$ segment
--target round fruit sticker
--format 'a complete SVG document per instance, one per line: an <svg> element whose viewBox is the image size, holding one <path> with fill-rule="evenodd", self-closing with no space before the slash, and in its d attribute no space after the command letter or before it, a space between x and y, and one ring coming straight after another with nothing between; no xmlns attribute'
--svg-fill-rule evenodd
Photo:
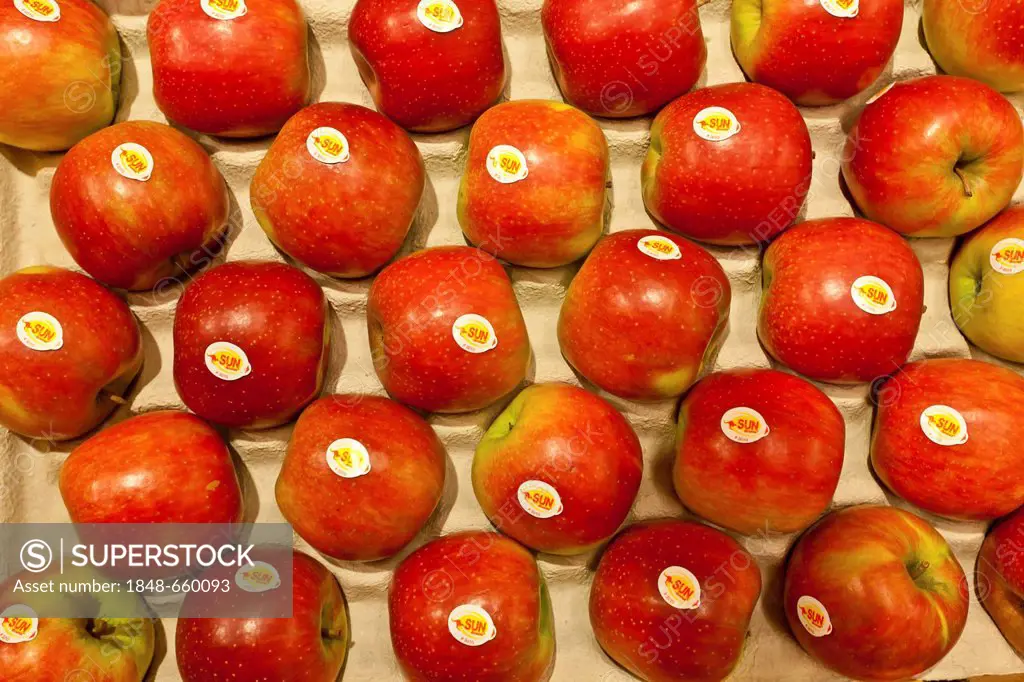
<svg viewBox="0 0 1024 682"><path fill-rule="evenodd" d="M738 443L753 443L769 435L769 428L765 419L758 411L747 407L736 407L728 410L721 416L720 425L723 433L731 440Z"/></svg>
<svg viewBox="0 0 1024 682"><path fill-rule="evenodd" d="M251 373L252 368L244 351L236 345L228 342L214 342L207 347L205 354L205 362L208 369L214 376L226 381L233 381L243 378Z"/></svg>
<svg viewBox="0 0 1024 682"><path fill-rule="evenodd" d="M35 611L26 605L16 604L4 610L0 617L0 642L11 644L17 644L32 641L38 635L39 620Z"/></svg>
<svg viewBox="0 0 1024 682"><path fill-rule="evenodd" d="M832 632L832 624L827 610L823 604L813 597L805 595L799 598L797 602L797 614L800 622L808 633L815 637L824 637Z"/></svg>
<svg viewBox="0 0 1024 682"><path fill-rule="evenodd" d="M456 30L463 25L463 18L457 5L451 0L420 0L417 9L417 17L424 26L434 32L445 33Z"/></svg>
<svg viewBox="0 0 1024 682"><path fill-rule="evenodd" d="M1024 239L1014 238L1006 238L996 243L990 254L990 264L994 271L1006 275L1012 275L1024 271Z"/></svg>
<svg viewBox="0 0 1024 682"><path fill-rule="evenodd" d="M489 175L495 180L503 184L511 184L525 179L529 173L525 157L521 151L512 145L497 145L490 150L487 156L486 165Z"/></svg>
<svg viewBox="0 0 1024 682"><path fill-rule="evenodd" d="M859 0L820 0L821 6L830 14L839 18L853 18L857 16L859 12Z"/></svg>
<svg viewBox="0 0 1024 682"><path fill-rule="evenodd" d="M212 18L225 21L239 18L243 16L247 13L247 8L245 0L200 0L201 7L204 13Z"/></svg>
<svg viewBox="0 0 1024 682"><path fill-rule="evenodd" d="M56 318L46 312L34 311L21 316L16 327L16 334L20 342L29 349L37 351L52 351L60 349L63 345L63 333L62 326Z"/></svg>
<svg viewBox="0 0 1024 682"><path fill-rule="evenodd" d="M851 286L850 293L854 302L861 310L874 315L883 315L896 309L897 303L891 287L882 279L874 276L866 275L857 278Z"/></svg>
<svg viewBox="0 0 1024 682"><path fill-rule="evenodd" d="M687 569L679 566L669 566L663 570L659 576L658 583L659 592L664 600L671 606L678 609L691 610L699 607L701 591L699 582L694 574Z"/></svg>
<svg viewBox="0 0 1024 682"><path fill-rule="evenodd" d="M357 440L348 438L334 440L328 447L326 455L328 466L336 474L344 478L355 478L369 473L371 468L369 455L365 446Z"/></svg>
<svg viewBox="0 0 1024 682"><path fill-rule="evenodd" d="M517 499L520 505L527 513L536 518L546 519L562 514L563 506L560 496L555 488L546 482L535 480L527 480L520 485L517 492Z"/></svg>
<svg viewBox="0 0 1024 682"><path fill-rule="evenodd" d="M644 254L657 260L674 260L681 259L681 252L677 244L669 238L659 235L650 235L641 238L637 243L637 248Z"/></svg>
<svg viewBox="0 0 1024 682"><path fill-rule="evenodd" d="M154 159L148 150L140 144L129 142L118 145L111 154L111 163L116 172L126 178L139 181L146 181L151 177L154 166Z"/></svg>
<svg viewBox="0 0 1024 682"><path fill-rule="evenodd" d="M726 108L714 106L703 109L696 114L692 123L694 132L700 137L708 141L717 142L723 141L737 134L741 128L739 121L735 114Z"/></svg>
<svg viewBox="0 0 1024 682"><path fill-rule="evenodd" d="M346 137L337 129L329 127L319 127L312 131L306 139L306 149L313 158L325 164L335 164L344 162L350 159L350 148Z"/></svg>
<svg viewBox="0 0 1024 682"><path fill-rule="evenodd" d="M925 435L934 443L945 446L959 445L967 442L968 438L967 424L963 416L954 408L944 405L933 405L924 409L920 416L920 426Z"/></svg>
<svg viewBox="0 0 1024 682"><path fill-rule="evenodd" d="M471 353L484 353L496 347L498 342L494 328L488 320L482 316L470 313L460 316L453 325L452 330L453 337L457 344L464 350Z"/></svg>
<svg viewBox="0 0 1024 682"><path fill-rule="evenodd" d="M490 615L484 608L474 604L464 604L454 608L449 614L448 627L450 634L459 642L468 646L480 646L496 637L496 628Z"/></svg>
<svg viewBox="0 0 1024 682"><path fill-rule="evenodd" d="M256 561L250 566L241 566L235 574L235 583L242 590L252 593L260 593L274 590L282 584L278 571L269 563L262 561Z"/></svg>
<svg viewBox="0 0 1024 682"><path fill-rule="evenodd" d="M32 20L43 22L55 22L59 20L61 16L60 6L56 0L13 0L15 6L21 14Z"/></svg>

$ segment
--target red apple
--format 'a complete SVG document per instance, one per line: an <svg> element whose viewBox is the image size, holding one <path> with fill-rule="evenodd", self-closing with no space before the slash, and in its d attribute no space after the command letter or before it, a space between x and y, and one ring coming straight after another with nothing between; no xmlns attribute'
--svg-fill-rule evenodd
<svg viewBox="0 0 1024 682"><path fill-rule="evenodd" d="M374 272L394 257L405 240L420 202L425 183L423 162L415 144L403 130L376 112L353 104L321 103L307 107L289 119L258 166L250 187L250 200L254 214L269 238L285 253L312 269L337 277L364 277Z"/></svg>
<svg viewBox="0 0 1024 682"><path fill-rule="evenodd" d="M736 0L731 9L731 40L734 53L742 69L750 79L778 90L800 105L817 106L841 102L868 88L880 75L894 53L902 28L904 5L901 0Z"/></svg>
<svg viewBox="0 0 1024 682"><path fill-rule="evenodd" d="M431 247L403 258L386 267L372 283L367 308L367 321L374 366L385 389L395 399L425 411L450 413L471 411L485 407L505 396L524 380L531 354L525 323L507 273L493 257L473 247Z"/></svg>
<svg viewBox="0 0 1024 682"><path fill-rule="evenodd" d="M139 373L143 359L141 335L134 316L122 300L86 276L65 269L35 265L0 279L0 407L0 425L26 437L64 440L78 437L93 429L121 404L130 384Z"/></svg>
<svg viewBox="0 0 1024 682"><path fill-rule="evenodd" d="M894 493L928 512L952 518L990 520L1007 514L1024 504L1024 478L1017 474L1024 469L1024 454L1019 441L1020 406L1024 403L1024 379L1015 372L985 362L963 359L935 359L910 363L880 388L871 447L871 463L877 475Z"/></svg>
<svg viewBox="0 0 1024 682"><path fill-rule="evenodd" d="M689 509L716 524L744 534L789 533L802 530L828 509L839 481L844 459L845 421L833 402L812 384L796 376L770 369L721 371L704 378L687 394L680 409L673 478L678 497Z"/></svg>
<svg viewBox="0 0 1024 682"><path fill-rule="evenodd" d="M801 537L789 557L784 583L784 609L791 629L801 646L822 664L842 675L862 680L902 680L916 677L940 661L956 645L967 619L969 595L964 572L943 537L923 519L897 508L865 505L843 509L829 514Z"/></svg>
<svg viewBox="0 0 1024 682"><path fill-rule="evenodd" d="M147 37L153 71L154 97L159 108L173 122L202 133L227 137L257 137L278 131L287 120L307 103L310 93L310 74L307 56L307 27L302 11L295 0L160 0L148 18Z"/></svg>
<svg viewBox="0 0 1024 682"><path fill-rule="evenodd" d="M472 128L467 161L458 195L458 218L466 238L475 245L511 263L532 267L556 267L583 258L600 237L604 226L606 178L608 174L608 148L601 128L581 111L557 101L522 100L500 104L485 112Z"/></svg>
<svg viewBox="0 0 1024 682"><path fill-rule="evenodd" d="M163 280L186 273L215 253L223 240L228 213L228 194L223 178L201 146L177 130L160 123L134 121L121 123L95 133L73 147L57 166L50 192L50 211L59 236L77 264L106 285L133 290L151 289Z"/></svg>
<svg viewBox="0 0 1024 682"><path fill-rule="evenodd" d="M855 218L829 218L809 221L788 230L766 250L763 262L763 290L758 319L758 334L766 349L776 360L811 379L835 383L868 382L895 372L907 360L915 341L923 311L923 271L915 253L903 238L878 224Z"/></svg>
<svg viewBox="0 0 1024 682"><path fill-rule="evenodd" d="M602 555L591 587L589 607L590 621L599 644L612 659L645 682L675 682L681 680L723 680L740 661L750 620L762 588L761 572L752 556L730 536L700 523L664 519L632 525L616 537Z"/></svg>
<svg viewBox="0 0 1024 682"><path fill-rule="evenodd" d="M265 261L237 261L218 266L199 275L185 290L178 303L173 330L173 373L176 389L187 407L206 420L237 428L267 428L287 422L319 394L328 358L330 328L325 297L316 282L302 271L282 263Z"/></svg>
<svg viewBox="0 0 1024 682"><path fill-rule="evenodd" d="M175 646L178 670L183 682L210 682L214 680L272 680L276 682L336 682L345 660L349 639L349 628L343 592L331 572L306 554L294 551L292 577L292 618L179 618L176 625ZM190 599L209 599L209 595L194 593L186 598L185 607Z"/></svg>
<svg viewBox="0 0 1024 682"><path fill-rule="evenodd" d="M994 216L1009 203L1022 178L1024 163L1024 130L1019 115L1012 104L992 88L972 80L950 76L931 76L897 83L865 108L848 135L841 173L857 205L864 215L910 237L949 237L969 232Z"/></svg>
<svg viewBox="0 0 1024 682"><path fill-rule="evenodd" d="M1024 655L1024 569L1024 554L1020 551L1024 537L1024 510L1018 510L1006 519L994 525L985 538L978 556L975 578L978 594L982 604L1008 642L1020 655Z"/></svg>
<svg viewBox="0 0 1024 682"><path fill-rule="evenodd" d="M408 680L433 681L463 679L478 682L537 682L546 679L552 665L555 646L551 605L545 581L532 555L520 545L494 533L466 532L443 536L412 553L394 570L388 595L391 642L402 670Z"/></svg>
<svg viewBox="0 0 1024 682"><path fill-rule="evenodd" d="M749 244L768 241L789 226L798 214L810 187L812 151L809 133L799 111L788 99L770 88L751 83L735 83L700 89L675 101L658 114L651 129L651 144L641 171L643 198L648 211L663 225L693 239L724 245Z"/></svg>
<svg viewBox="0 0 1024 682"><path fill-rule="evenodd" d="M984 0L972 3L961 0L924 0L922 7L922 26L928 49L939 66L945 73L973 78L1004 92L1012 92L1024 89L1024 44L1018 39L1024 31L1024 7L1016 0Z"/></svg>
<svg viewBox="0 0 1024 682"><path fill-rule="evenodd" d="M118 35L107 15L90 0L16 0L0 4L0 63L4 64L0 81L0 143L35 151L62 151L110 123L117 110L121 77L121 53Z"/></svg>
<svg viewBox="0 0 1024 682"><path fill-rule="evenodd" d="M558 339L564 357L578 372L601 389L621 397L639 400L667 399L682 394L712 362L727 325L731 295L729 282L719 263L703 249L682 237L652 230L626 230L601 239L568 287L558 320Z"/></svg>
<svg viewBox="0 0 1024 682"><path fill-rule="evenodd" d="M404 128L418 132L439 132L466 126L499 99L505 84L505 71L499 14L494 0L422 0L418 3L401 0L357 0L348 22L348 38L357 67L379 111Z"/></svg>
<svg viewBox="0 0 1024 682"><path fill-rule="evenodd" d="M473 490L484 512L497 528L532 549L559 554L577 554L591 549L611 536L627 517L639 488L643 469L641 443L625 418L604 400L582 389L565 383L534 384L522 391L492 424L477 446L472 469Z"/></svg>
<svg viewBox="0 0 1024 682"><path fill-rule="evenodd" d="M73 523L237 523L242 519L242 493L230 453L218 433L200 419L188 413L172 411L158 411L139 415L99 432L74 449L61 469L59 484L63 499Z"/></svg>
<svg viewBox="0 0 1024 682"><path fill-rule="evenodd" d="M431 426L412 410L385 398L361 395L333 395L319 399L303 411L293 431L275 490L279 509L298 534L319 552L337 559L368 561L392 556L411 541L424 526L440 501L445 479L446 451Z"/></svg>
<svg viewBox="0 0 1024 682"><path fill-rule="evenodd" d="M696 83L704 68L707 52L695 0L645 0L641 2L622 0L544 0L541 17L551 67L563 95L568 102L593 115L614 118L639 116L653 112L686 92Z"/></svg>

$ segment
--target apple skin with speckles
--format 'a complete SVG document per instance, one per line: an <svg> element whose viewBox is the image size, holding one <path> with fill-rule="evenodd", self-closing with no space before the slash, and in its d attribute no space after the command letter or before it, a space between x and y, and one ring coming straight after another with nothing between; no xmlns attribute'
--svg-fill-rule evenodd
<svg viewBox="0 0 1024 682"><path fill-rule="evenodd" d="M0 4L0 61L4 66L0 79L0 143L34 151L63 151L90 134L110 124L118 107L122 61L118 33L107 15L90 0L59 0L60 18L56 21L38 21L23 15L14 1Z"/></svg>
<svg viewBox="0 0 1024 682"><path fill-rule="evenodd" d="M914 252L904 238L880 225L858 218L828 218L804 222L786 231L766 250L763 262L763 289L758 318L758 335L767 352L780 363L813 380L842 384L870 382L896 372L906 361L914 345L923 312L923 270ZM858 306L851 291L855 282L864 275L879 278L890 287L896 308L877 315Z"/></svg>
<svg viewBox="0 0 1024 682"><path fill-rule="evenodd" d="M680 408L673 473L676 492L686 507L715 524L746 535L796 532L805 528L830 507L844 462L845 423L838 409L824 393L805 379L772 369L718 371L701 380L686 396ZM726 413L733 408L749 408L762 416L768 434L752 442L737 442L726 435L726 429L743 428L722 423Z"/></svg>
<svg viewBox="0 0 1024 682"><path fill-rule="evenodd" d="M641 169L642 192L646 209L664 226L687 237L712 244L733 245L765 243L792 224L799 213L810 188L812 168L811 138L799 110L783 95L767 87L752 83L732 83L701 89L677 99L659 113L652 126L650 147ZM712 141L700 137L694 130L694 118L707 107L724 107L736 117L741 130L725 140Z"/></svg>
<svg viewBox="0 0 1024 682"><path fill-rule="evenodd" d="M1019 270L1020 247L1011 248L1008 258L1005 240L1014 239L1024 243L1024 207L1009 207L980 229L967 236L959 248L950 265L949 294L952 316L959 329L971 342L986 352L1011 362L1024 363L1024 270ZM993 251L998 245L1003 257L1000 271L992 267Z"/></svg>
<svg viewBox="0 0 1024 682"><path fill-rule="evenodd" d="M801 106L821 106L841 102L863 91L876 81L894 53L902 28L904 9L903 0L860 0L857 15L852 18L835 16L827 11L822 0L739 0L731 5L731 44L739 65L751 80L778 90Z"/></svg>
<svg viewBox="0 0 1024 682"><path fill-rule="evenodd" d="M988 532L979 551L976 567L975 580L979 599L1007 641L1020 655L1024 655L1024 553L1021 549L1024 538L1024 510L1018 510L1004 520L997 523Z"/></svg>
<svg viewBox="0 0 1024 682"><path fill-rule="evenodd" d="M519 100L497 105L483 114L472 127L468 155L458 194L458 218L464 234L471 243L508 262L529 267L557 267L582 258L600 238L604 227L606 179L608 175L608 148L604 135L597 123L578 109L560 102L541 100ZM504 184L490 175L488 168L488 154L497 145L510 145L519 150L526 160L527 176L518 181Z"/></svg>
<svg viewBox="0 0 1024 682"><path fill-rule="evenodd" d="M879 388L871 447L871 466L885 485L896 494L920 508L943 517L970 520L991 520L1009 513L1024 504L1024 480L1018 473L1024 469L1024 456L1019 437L1020 407L1024 402L1024 378L1011 370L981 361L954 358L924 360L908 364ZM966 425L967 442L951 445L937 444L926 435L920 424L923 410L933 405L948 406L960 413Z"/></svg>
<svg viewBox="0 0 1024 682"><path fill-rule="evenodd" d="M614 538L602 555L590 590L589 611L590 621L599 644L612 659L645 682L675 682L679 680L719 681L727 677L741 659L750 621L762 587L761 572L753 557L729 535L700 523L663 518L631 525ZM689 571L699 584L699 598L693 608L678 608L663 597L660 587L664 570L675 566Z"/></svg>
<svg viewBox="0 0 1024 682"><path fill-rule="evenodd" d="M0 280L0 425L26 437L59 441L76 438L92 430L117 408L143 364L142 336L134 316L124 301L91 279L79 273L50 266L36 266L20 270ZM33 350L20 340L17 333L21 318L32 311L52 315L63 330L63 345L57 350Z"/></svg>
<svg viewBox="0 0 1024 682"><path fill-rule="evenodd" d="M236 523L242 520L242 492L230 453L219 434L199 418L185 412L155 411L134 417L97 433L74 449L61 468L59 483L62 497L73 523Z"/></svg>
<svg viewBox="0 0 1024 682"><path fill-rule="evenodd" d="M540 14L552 71L565 99L591 115L612 118L636 117L654 112L692 88L701 76L706 62L707 52L696 3L689 0L545 0Z"/></svg>
<svg viewBox="0 0 1024 682"><path fill-rule="evenodd" d="M106 285L131 290L146 290L189 271L209 260L222 246L228 218L228 191L223 179L205 150L187 136L165 124L132 120L106 128L78 143L62 158L56 170L50 192L50 211L59 237L77 263L92 276ZM153 157L152 175L144 181L122 176L113 166L111 155L123 143L141 144Z"/></svg>
<svg viewBox="0 0 1024 682"><path fill-rule="evenodd" d="M1020 183L1024 166L1024 129L1015 107L995 90L977 81L953 76L930 76L897 83L864 109L848 135L843 157L842 175L857 206L865 216L906 235L916 237L949 237L965 233L986 222L1007 206Z"/></svg>
<svg viewBox="0 0 1024 682"><path fill-rule="evenodd" d="M320 103L307 107L287 121L257 168L250 187L251 207L265 233L283 252L312 269L339 278L359 278L372 274L393 258L405 240L416 213L425 185L424 163L415 144L403 130L383 116L358 104ZM320 127L332 127L344 135L349 146L349 159L338 163L325 163L314 158L307 148L307 138Z"/></svg>
<svg viewBox="0 0 1024 682"><path fill-rule="evenodd" d="M382 397L350 394L321 397L304 410L295 425L275 488L278 507L297 533L319 552L336 559L351 561L373 561L394 555L417 536L436 509L444 488L447 457L444 447L428 423L416 413L394 401ZM328 463L329 447L339 439L356 439L367 451L370 469L362 475L344 476L335 472Z"/></svg>
<svg viewBox="0 0 1024 682"><path fill-rule="evenodd" d="M922 518L903 510L887 506L861 505L832 512L805 533L792 550L785 570L783 606L790 628L800 645L823 665L849 678L875 681L912 679L939 662L956 644L966 623L970 598L966 576L945 539ZM799 600L806 596L818 600L826 610L832 630L822 636L813 636L801 620Z"/></svg>
<svg viewBox="0 0 1024 682"><path fill-rule="evenodd" d="M494 0L454 0L464 22L458 28L444 33L431 30L417 17L417 3L404 0L357 0L349 20L348 33L351 50L361 76L380 112L407 130L422 133L442 132L467 125L498 100L505 86L506 74L498 9Z"/></svg>
<svg viewBox="0 0 1024 682"><path fill-rule="evenodd" d="M198 0L160 0L148 18L147 36L153 71L153 94L158 107L172 122L201 133L230 138L246 138L264 136L278 131L288 119L306 104L310 96L310 74L307 51L307 25L301 9L295 0L245 0L246 14L236 18L223 20L208 16Z"/></svg>
<svg viewBox="0 0 1024 682"><path fill-rule="evenodd" d="M1002 92L1015 92L1024 89L1024 42L1019 38L1024 32L1024 5L1014 0L987 0L982 4L974 5L957 0L925 0L922 5L922 25L928 50L941 69L948 74L976 79Z"/></svg>
<svg viewBox="0 0 1024 682"><path fill-rule="evenodd" d="M501 531L534 550L565 555L583 553L609 538L627 517L639 489L643 468L641 443L625 418L602 398L575 386L559 383L534 384L523 390L495 420L477 446L472 469L472 482L476 497L489 520ZM547 510L541 509L541 517L528 513L528 503L521 500L520 486L529 481L540 481L554 488L562 511L546 518Z"/></svg>
<svg viewBox="0 0 1024 682"><path fill-rule="evenodd" d="M644 401L670 399L683 393L712 364L727 327L731 293L729 282L721 266L707 251L682 237L654 230L628 230L607 236L598 243L570 284L560 312L557 330L561 353L575 370L601 389L623 398ZM657 236L674 244L680 257L662 261L640 250L640 239Z"/></svg>
<svg viewBox="0 0 1024 682"><path fill-rule="evenodd" d="M379 379L393 399L427 412L454 413L483 409L510 393L525 379L531 356L526 326L509 277L498 261L484 251L470 247L447 246L424 249L393 262L377 276L370 290L367 308L367 322L373 362ZM480 315L491 325L496 344L485 350L471 351L456 341L454 327L466 315Z"/></svg>
<svg viewBox="0 0 1024 682"><path fill-rule="evenodd" d="M327 302L317 282L297 268L275 261L239 261L222 264L199 275L188 285L178 303L173 326L173 377L178 393L188 408L207 421L239 429L261 429L284 424L319 395L328 359L330 328ZM215 375L206 362L209 345L220 342L233 344L242 350L252 371L228 381Z"/></svg>
<svg viewBox="0 0 1024 682"><path fill-rule="evenodd" d="M229 682L242 679L252 682L335 682L343 667L349 644L350 635L344 595L338 581L330 571L310 556L296 551L293 555L292 584L293 602L291 618L179 618L176 625L175 646L178 671L184 682ZM210 599L209 595L194 593L187 597L182 610L187 612L190 599Z"/></svg>
<svg viewBox="0 0 1024 682"><path fill-rule="evenodd" d="M392 577L388 593L390 633L394 651L406 679L412 682L445 682L453 680L480 682L542 682L550 677L555 647L553 613L546 583L534 557L519 544L495 533L472 531L443 536L419 548L399 564ZM492 622L485 635L494 638L472 646L457 640L450 630L452 611L462 605L471 605L486 612Z"/></svg>

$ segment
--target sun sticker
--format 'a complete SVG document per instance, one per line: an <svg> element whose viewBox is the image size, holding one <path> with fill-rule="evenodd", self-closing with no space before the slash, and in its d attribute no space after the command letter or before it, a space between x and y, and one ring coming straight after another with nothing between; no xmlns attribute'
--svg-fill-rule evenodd
<svg viewBox="0 0 1024 682"><path fill-rule="evenodd" d="M226 381L234 381L242 378L250 374L252 369L246 354L240 347L229 342L214 342L207 347L205 354L205 363L209 371L215 376Z"/></svg>
<svg viewBox="0 0 1024 682"><path fill-rule="evenodd" d="M247 565L239 568L235 575L235 583L242 590L252 593L260 593L274 590L282 584L278 571L269 563L262 561L254 561L252 566Z"/></svg>
<svg viewBox="0 0 1024 682"><path fill-rule="evenodd" d="M495 638L497 634L493 620L489 613L482 607L474 604L463 604L453 609L450 613L448 620L448 628L451 635L458 641L467 646L480 646Z"/></svg>
<svg viewBox="0 0 1024 682"><path fill-rule="evenodd" d="M996 243L990 253L990 264L995 272L1005 275L1012 275L1024 271L1024 240L1016 238L1007 238Z"/></svg>
<svg viewBox="0 0 1024 682"><path fill-rule="evenodd" d="M807 632L814 637L824 637L832 632L832 624L827 610L821 602L813 597L805 595L799 598L797 602L797 613L798 619Z"/></svg>
<svg viewBox="0 0 1024 682"><path fill-rule="evenodd" d="M228 21L237 19L247 14L247 8L245 0L200 0L202 10L211 18L224 21Z"/></svg>
<svg viewBox="0 0 1024 682"><path fill-rule="evenodd" d="M342 438L334 441L328 446L326 456L328 465L335 474L344 478L357 478L370 472L371 468L369 453L365 446L357 440L349 438Z"/></svg>
<svg viewBox="0 0 1024 682"><path fill-rule="evenodd" d="M496 347L498 340L494 329L489 320L480 315L470 313L461 316L453 323L452 334L455 341L463 350L472 353L484 353Z"/></svg>
<svg viewBox="0 0 1024 682"><path fill-rule="evenodd" d="M61 12L59 4L54 0L14 0L14 5L19 12L30 19L41 22L55 22L59 20L61 16Z"/></svg>
<svg viewBox="0 0 1024 682"><path fill-rule="evenodd" d="M648 235L638 240L637 247L640 252L652 258L665 261L681 259L682 255L678 245L673 241L665 236L657 235Z"/></svg>
<svg viewBox="0 0 1024 682"><path fill-rule="evenodd" d="M696 114L692 123L694 132L703 139L714 142L721 142L739 133L741 129L740 123L736 115L726 108L714 106L703 109Z"/></svg>
<svg viewBox="0 0 1024 682"><path fill-rule="evenodd" d="M114 149L111 155L111 163L116 172L128 179L145 182L151 177L154 167L154 160L150 152L142 145L130 141L119 145Z"/></svg>
<svg viewBox="0 0 1024 682"><path fill-rule="evenodd" d="M34 311L25 314L17 321L16 334L20 342L29 349L37 351L52 351L60 349L63 345L63 330L59 321L50 314L39 311Z"/></svg>
<svg viewBox="0 0 1024 682"><path fill-rule="evenodd" d="M859 0L820 0L821 5L830 15L840 18L853 18L857 16L859 12Z"/></svg>
<svg viewBox="0 0 1024 682"><path fill-rule="evenodd" d="M959 445L968 442L968 432L966 420L956 409L945 405L932 405L923 410L920 417L920 427L928 439L937 444L945 446Z"/></svg>
<svg viewBox="0 0 1024 682"><path fill-rule="evenodd" d="M447 33L460 28L463 24L463 18L457 5L451 0L421 0L417 7L417 18L429 30L440 33Z"/></svg>
<svg viewBox="0 0 1024 682"><path fill-rule="evenodd" d="M662 571L658 579L658 588L663 599L671 606L678 609L687 610L697 609L700 605L701 591L699 582L694 574L686 568L678 566L669 566Z"/></svg>
<svg viewBox="0 0 1024 682"><path fill-rule="evenodd" d="M857 307L866 312L875 315L880 315L888 313L896 309L897 305L896 298L889 284L880 278L868 275L859 277L851 285L850 294Z"/></svg>
<svg viewBox="0 0 1024 682"><path fill-rule="evenodd" d="M563 505L559 494L555 488L546 482L535 480L528 480L519 485L517 492L517 500L522 508L530 515L542 519L552 518L562 513Z"/></svg>
<svg viewBox="0 0 1024 682"><path fill-rule="evenodd" d="M325 164L333 164L342 163L350 159L350 148L346 137L337 129L329 127L319 127L312 131L306 139L306 149L313 158Z"/></svg>
<svg viewBox="0 0 1024 682"><path fill-rule="evenodd" d="M728 410L721 416L720 425L723 432L730 440L739 443L753 443L769 435L769 427L764 417L756 410L746 407L736 407Z"/></svg>
<svg viewBox="0 0 1024 682"><path fill-rule="evenodd" d="M11 644L16 644L28 642L34 640L38 634L39 620L35 611L26 605L16 604L4 610L0 615L0 642Z"/></svg>

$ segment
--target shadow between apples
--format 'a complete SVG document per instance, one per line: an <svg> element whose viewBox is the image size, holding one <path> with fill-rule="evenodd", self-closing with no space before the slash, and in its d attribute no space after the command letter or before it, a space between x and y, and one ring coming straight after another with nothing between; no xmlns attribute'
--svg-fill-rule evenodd
<svg viewBox="0 0 1024 682"><path fill-rule="evenodd" d="M164 664L168 654L168 646L167 637L164 620L161 618L153 618L154 632L154 652L151 664L143 678L143 682L156 682L160 669Z"/></svg>
<svg viewBox="0 0 1024 682"><path fill-rule="evenodd" d="M326 66L321 45L307 19L307 57L310 73L310 93L306 105L319 102L326 85Z"/></svg>

